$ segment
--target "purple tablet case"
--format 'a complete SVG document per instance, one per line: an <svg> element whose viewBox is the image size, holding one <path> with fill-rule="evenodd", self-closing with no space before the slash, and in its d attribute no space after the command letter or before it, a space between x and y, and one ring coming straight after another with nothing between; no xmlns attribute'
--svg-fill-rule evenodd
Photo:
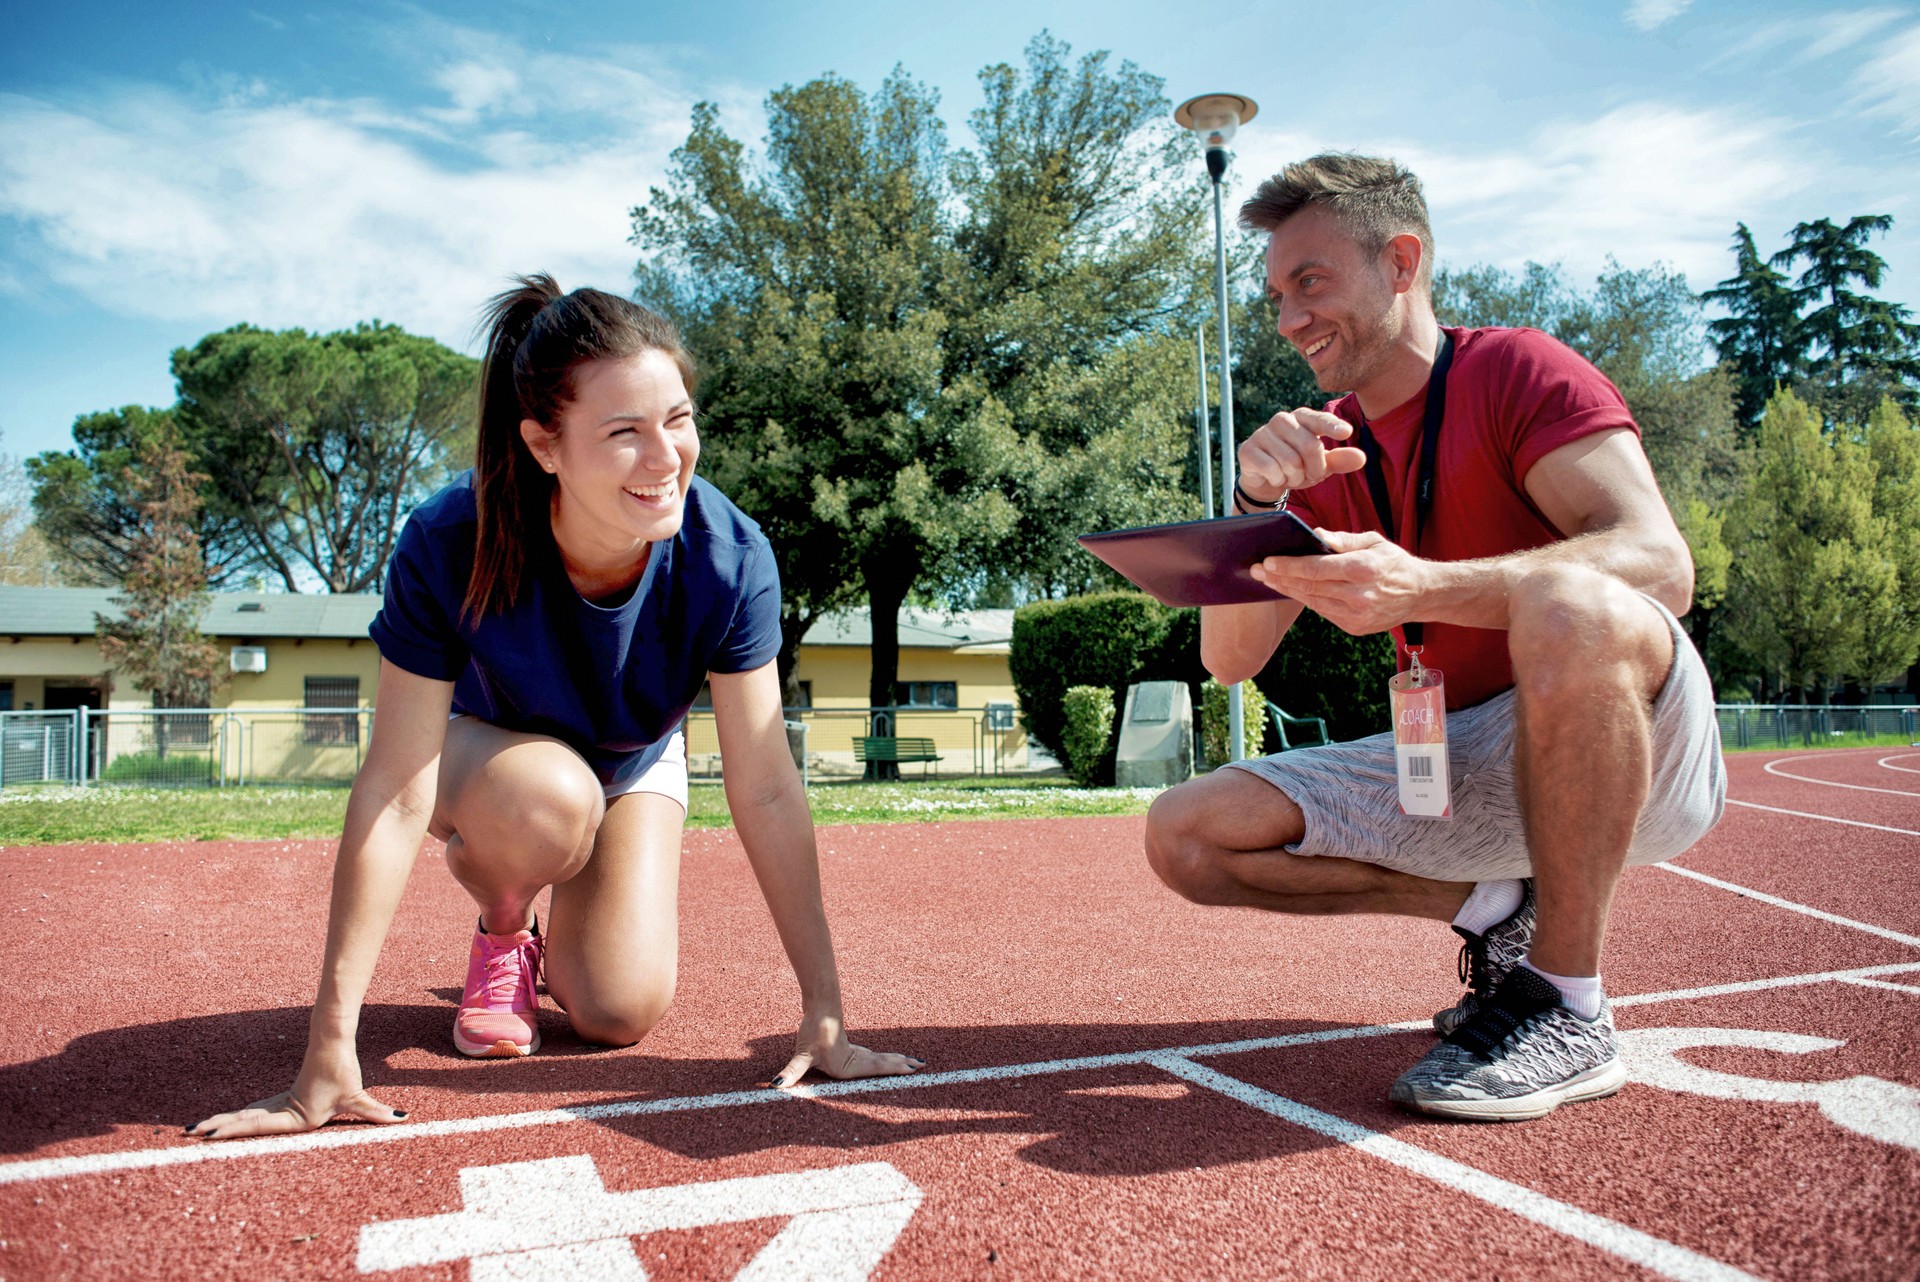
<svg viewBox="0 0 1920 1282"><path fill-rule="evenodd" d="M1303 521L1284 511L1102 532L1077 536L1083 547L1160 602L1175 607L1271 602L1282 598L1250 576L1249 566L1269 556L1314 555L1330 551Z"/></svg>

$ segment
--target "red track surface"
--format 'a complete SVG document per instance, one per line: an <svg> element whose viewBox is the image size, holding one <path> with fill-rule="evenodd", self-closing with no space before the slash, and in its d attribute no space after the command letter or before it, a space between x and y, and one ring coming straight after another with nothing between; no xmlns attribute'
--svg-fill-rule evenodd
<svg viewBox="0 0 1920 1282"><path fill-rule="evenodd" d="M582 1046L550 1012L541 1054L524 1061L463 1061L447 1037L473 909L428 851L375 978L361 1040L370 1085L412 1119L399 1128L340 1125L291 1141L191 1144L181 1125L283 1088L297 1068L324 926L329 841L0 850L12 926L0 947L11 982L0 1046L0 1277L471 1278L725 1277L813 1240L838 1276L872 1277L1714 1277L1915 1279L1920 1262L1920 768L1920 749L1730 757L1734 805L1720 829L1677 864L1781 903L1659 868L1631 873L1617 906L1606 970L1634 1080L1621 1094L1520 1126L1441 1125L1391 1110L1383 1093L1431 1035L1383 1026L1421 1020L1453 998L1453 937L1439 925L1383 919L1290 919L1191 908L1160 888L1142 862L1137 818L824 828L823 863L851 1018L862 1040L929 1059L922 1077L788 1097L756 1089L784 1061L798 999L733 834L690 833L683 880L681 988L675 1009L643 1046L616 1052ZM485 1201L487 1180L501 1182L498 1239L407 1224Z"/></svg>

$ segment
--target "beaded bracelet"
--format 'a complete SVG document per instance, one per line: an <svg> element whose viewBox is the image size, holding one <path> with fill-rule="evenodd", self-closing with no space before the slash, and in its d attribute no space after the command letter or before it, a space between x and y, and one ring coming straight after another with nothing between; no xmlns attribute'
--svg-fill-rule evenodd
<svg viewBox="0 0 1920 1282"><path fill-rule="evenodd" d="M1290 492L1285 490L1277 500L1270 502L1262 502L1250 497L1236 479L1233 489L1233 495L1237 507L1244 509L1244 514L1253 514L1259 512L1279 511L1285 508Z"/></svg>

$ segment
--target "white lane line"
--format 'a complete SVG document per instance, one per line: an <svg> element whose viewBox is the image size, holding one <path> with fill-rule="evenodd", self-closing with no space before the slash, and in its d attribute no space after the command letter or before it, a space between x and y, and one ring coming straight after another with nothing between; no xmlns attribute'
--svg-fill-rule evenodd
<svg viewBox="0 0 1920 1282"><path fill-rule="evenodd" d="M1920 971L1920 963L1892 963L1868 967L1806 975L1733 982L1725 984L1609 998L1610 1005L1617 1008L1719 997L1765 991L1822 982L1847 982L1853 979Z"/></svg>
<svg viewBox="0 0 1920 1282"><path fill-rule="evenodd" d="M1429 1020L1419 1019L1388 1025L1371 1025L1212 1043L814 1085L783 1091L760 1089L695 1096L575 1106L527 1112L384 1126L358 1125L292 1135L0 1163L0 1185L145 1169L253 1158L621 1118L894 1091L917 1090L1143 1064L1160 1055L1212 1057L1336 1041L1377 1037L1429 1028ZM1616 1007L1717 996L1920 971L1920 962L1892 963L1613 998Z"/></svg>
<svg viewBox="0 0 1920 1282"><path fill-rule="evenodd" d="M1879 759L1875 764L1888 769L1906 773L1920 774L1920 768L1890 764L1895 761L1912 757L1920 757L1918 753L1900 753Z"/></svg>
<svg viewBox="0 0 1920 1282"><path fill-rule="evenodd" d="M1906 829L1765 805L1729 798L1727 804L1785 815L1910 836L1920 836L1920 831Z"/></svg>
<svg viewBox="0 0 1920 1282"><path fill-rule="evenodd" d="M1765 903L1820 920L1854 929L1912 947L1920 948L1919 937L1828 912L1666 862L1653 866Z"/></svg>
<svg viewBox="0 0 1920 1282"><path fill-rule="evenodd" d="M1816 785L1920 798L1920 792L1843 783L1810 777L1776 769L1780 765L1814 758L1803 755L1764 763L1763 768L1766 772L1781 778L1812 783Z"/></svg>
<svg viewBox="0 0 1920 1282"><path fill-rule="evenodd" d="M1268 1091L1173 1054L1154 1055L1150 1062L1164 1071L1290 1123L1309 1129L1422 1177L1464 1193L1659 1274L1686 1282L1757 1282L1751 1274L1646 1233L1333 1115Z"/></svg>
<svg viewBox="0 0 1920 1282"><path fill-rule="evenodd" d="M1846 978L1843 982L1859 986L1886 990L1920 996L1920 987L1895 983L1872 978L1855 976Z"/></svg>

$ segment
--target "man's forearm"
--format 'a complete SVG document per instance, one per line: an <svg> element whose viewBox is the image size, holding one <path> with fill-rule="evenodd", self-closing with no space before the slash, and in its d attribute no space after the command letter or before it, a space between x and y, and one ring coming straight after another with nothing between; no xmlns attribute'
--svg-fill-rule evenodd
<svg viewBox="0 0 1920 1282"><path fill-rule="evenodd" d="M1684 614L1692 602L1693 566L1685 545L1636 528L1599 531L1499 557L1468 561L1427 563L1432 582L1424 594L1419 621L1501 630L1510 628L1509 603L1515 587L1531 572L1555 564L1575 564L1602 571L1656 598L1676 615Z"/></svg>

